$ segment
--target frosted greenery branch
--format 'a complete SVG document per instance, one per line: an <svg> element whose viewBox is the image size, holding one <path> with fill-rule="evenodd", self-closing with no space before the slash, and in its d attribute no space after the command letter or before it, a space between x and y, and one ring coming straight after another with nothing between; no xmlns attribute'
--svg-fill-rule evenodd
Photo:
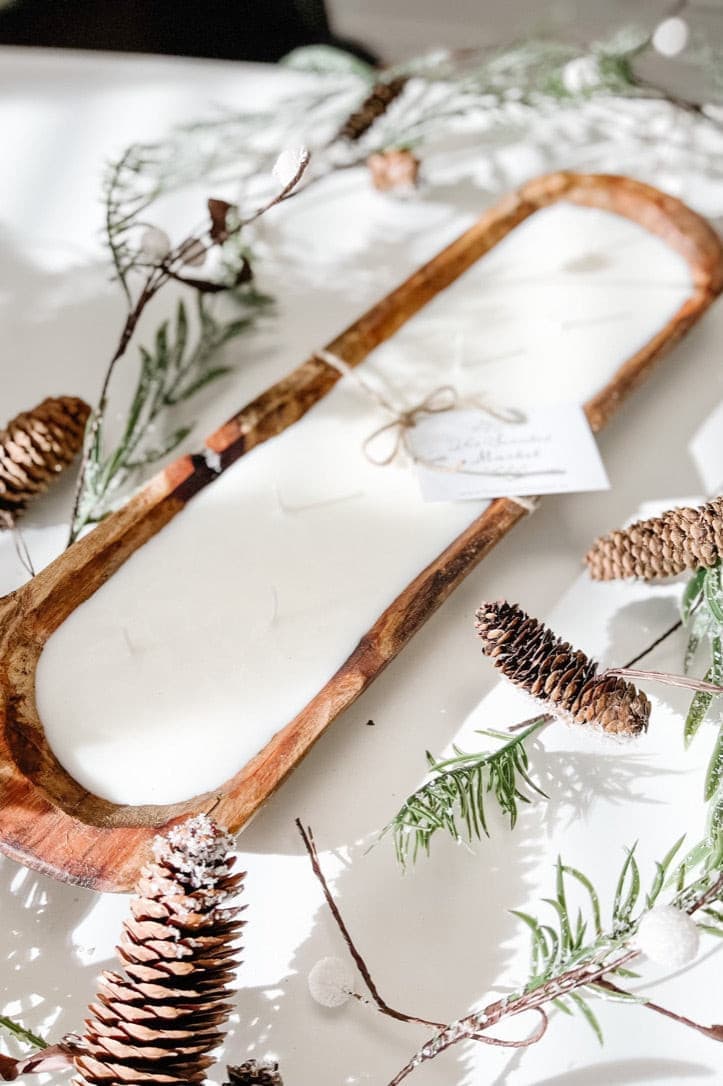
<svg viewBox="0 0 723 1086"><path fill-rule="evenodd" d="M589 1002L595 998L606 998L643 1007L716 1040L723 1041L723 1025L704 1025L625 989L617 981L635 977L628 967L641 952L635 942L642 920L654 910L665 891L672 895L668 904L683 914L701 913L700 928L723 938L723 874L712 862L711 854L704 841L679 861L682 837L656 865L645 894L634 846L627 851L617 879L608 922L603 924L600 894L587 874L557 859L554 897L542 899L552 916L542 919L519 910L515 914L530 929L532 941L528 978L512 993L437 1029L433 1037L418 1050L388 1085L397 1086L423 1063L427 1062L458 1043L472 1041L513 1048L526 1047L538 1042L547 1030L550 1010L579 1014L602 1041L602 1030ZM313 833L297 819L297 826L315 874L339 931L378 1012L414 1025L430 1024L428 1019L392 1008L381 996L369 968L352 937L324 875ZM539 1016L534 1031L516 1040L502 1039L487 1032L504 1020L531 1012ZM577 891L575 901L582 897L582 904L573 905L573 888Z"/></svg>
<svg viewBox="0 0 723 1086"><path fill-rule="evenodd" d="M525 743L553 718L550 714L543 714L525 722L525 729L511 739L508 733L486 730L477 733L506 742L493 752L465 753L455 746L453 756L438 761L427 751L430 779L407 798L398 812L381 834L392 834L397 858L403 868L416 860L420 852L429 855L432 837L439 831L444 831L457 841L472 841L489 835L486 802L493 800L514 828L520 803L530 803L530 792L545 797L544 790L529 776L529 759Z"/></svg>
<svg viewBox="0 0 723 1086"><path fill-rule="evenodd" d="M253 274L246 249L235 244L242 230L292 194L309 165L309 153L302 148L284 168L288 176L280 172L275 192L251 213L242 218L237 208L223 200L208 199L209 222L173 247L163 233L152 226L154 245L162 250L143 255L143 245L137 250L130 250L123 234L127 223L139 225L132 210L121 214L117 178L107 190L107 205L110 209L108 241L114 266L129 304L120 338L104 374L99 400L88 421L71 518L69 544L75 540L86 525L105 516L127 475L163 458L185 438L189 429L180 426L155 448L145 442L159 421L159 416L227 372L226 367L215 364L215 355L224 344L252 326L254 316L270 300L252 287ZM188 347L188 321L184 302L179 304L172 341L167 321L158 328L152 349L140 347L140 372L118 445L109 453L104 448L104 425L113 374L119 361L125 356L140 319L150 302L172 280L196 292L199 338L195 346ZM188 271L204 261L208 251L217 246L225 253L224 275L214 280L199 278ZM235 296L240 311L223 323L215 315L205 296L224 293ZM157 186L145 200L135 197L132 207L145 209L160 192ZM132 271L140 274L140 285L133 294L129 276Z"/></svg>
<svg viewBox="0 0 723 1086"><path fill-rule="evenodd" d="M39 1048L43 1048L47 1046L47 1041L11 1017L6 1015L0 1015L0 1028L1 1028L12 1035L23 1044Z"/></svg>
<svg viewBox="0 0 723 1086"><path fill-rule="evenodd" d="M111 508L128 473L116 467L124 458L122 444L106 453L100 432L107 407L111 374L133 338L141 313L167 281L181 278L190 288L209 289L183 271L183 259L202 234L193 235L162 260L149 260L142 243L142 228L152 228L156 205L173 193L198 183L241 186L245 203L256 192L280 150L292 143L304 142L314 149L316 162L298 192L335 171L363 163L371 153L395 147L422 146L457 119L486 132L498 125L530 126L545 109L576 106L595 97L619 96L666 100L672 105L714 121L702 104L677 98L639 78L634 64L652 48L651 35L626 27L609 40L584 47L548 40L516 42L504 47L434 52L379 71L353 56L323 45L295 50L285 61L287 67L316 77L263 107L220 112L216 116L175 126L162 141L134 144L108 166L104 180L105 236L113 270L129 310L115 356L110 361L96 410L91 418L72 519L71 538ZM345 123L376 90L400 79L404 89L367 120L358 141L344 138ZM708 43L699 44L688 58L715 81L721 58ZM160 457L185 436L180 426L156 447ZM212 348L200 373L222 375L224 367L211 364L218 346ZM149 454L129 462L136 474L156 460ZM138 388L148 381L146 355L142 355ZM250 291L242 303L253 306ZM134 397L129 414L138 406ZM249 262L237 264L239 273Z"/></svg>

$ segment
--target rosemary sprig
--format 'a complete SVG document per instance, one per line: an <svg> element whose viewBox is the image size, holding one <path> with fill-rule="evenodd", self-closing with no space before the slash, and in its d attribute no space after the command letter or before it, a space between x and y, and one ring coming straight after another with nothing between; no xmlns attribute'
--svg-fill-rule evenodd
<svg viewBox="0 0 723 1086"><path fill-rule="evenodd" d="M477 733L497 739L503 738L507 741L494 752L466 753L454 746L454 756L437 761L430 752L426 752L431 778L405 800L403 805L381 834L393 834L397 859L403 867L416 860L420 851L429 855L432 836L439 831L445 831L456 841L471 841L489 833L485 804L487 797L493 799L514 827L518 816L519 803L530 803L530 797L525 788L542 796L546 795L529 774L529 761L525 743L551 719L548 714L535 717L523 731L511 738L505 733L487 730Z"/></svg>

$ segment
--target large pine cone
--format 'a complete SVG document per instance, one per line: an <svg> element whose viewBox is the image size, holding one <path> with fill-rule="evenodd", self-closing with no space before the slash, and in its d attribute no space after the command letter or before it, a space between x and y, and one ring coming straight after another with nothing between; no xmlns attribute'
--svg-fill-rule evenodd
<svg viewBox="0 0 723 1086"><path fill-rule="evenodd" d="M613 532L596 540L585 558L591 576L598 581L636 577L648 580L671 576L702 567L710 568L718 563L723 555L723 498L718 498L700 507L676 508L656 517L634 523L631 527Z"/></svg>
<svg viewBox="0 0 723 1086"><path fill-rule="evenodd" d="M570 715L576 723L600 725L608 733L635 735L647 729L651 705L646 695L621 678L598 672L598 666L581 651L574 649L538 620L530 617L516 605L503 601L483 604L477 612L477 630L482 641L484 652L508 679L535 697Z"/></svg>
<svg viewBox="0 0 723 1086"><path fill-rule="evenodd" d="M278 1064L265 1061L261 1062L252 1059L237 1067L229 1066L227 1069L229 1080L224 1086L283 1086L283 1082L278 1068Z"/></svg>
<svg viewBox="0 0 723 1086"><path fill-rule="evenodd" d="M361 104L347 119L338 132L336 138L357 141L368 131L379 117L387 110L389 106L402 92L407 82L407 77L400 76L385 82L381 81L376 83L367 97Z"/></svg>
<svg viewBox="0 0 723 1086"><path fill-rule="evenodd" d="M204 815L186 821L154 844L156 862L144 868L118 950L124 973L104 972L84 1037L84 1051L74 1058L81 1075L76 1086L186 1086L204 1083L206 1070L213 1062L208 1053L219 1045L232 1004L228 1002L238 960L237 936L242 923L238 919L239 907L228 907L227 900L238 891L243 875L229 873L233 862L227 855L233 840Z"/></svg>
<svg viewBox="0 0 723 1086"><path fill-rule="evenodd" d="M10 526L25 509L30 500L46 490L58 473L68 466L82 447L85 427L90 411L89 406L80 398L64 396L56 398L47 398L30 411L19 414L0 433L0 528Z"/></svg>

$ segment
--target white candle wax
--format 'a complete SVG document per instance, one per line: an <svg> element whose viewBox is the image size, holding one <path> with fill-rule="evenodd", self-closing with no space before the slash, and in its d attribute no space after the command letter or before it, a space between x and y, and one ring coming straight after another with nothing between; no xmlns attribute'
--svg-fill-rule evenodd
<svg viewBox="0 0 723 1086"><path fill-rule="evenodd" d="M413 471L403 466L373 467L362 453L363 440L389 417L347 378L296 424L242 459L202 493L66 621L49 640L39 662L36 695L48 740L62 764L81 784L105 798L124 803L174 802L223 784L310 700L343 662L383 609L485 506L480 502L423 504ZM499 403L523 408L539 402L582 402L609 380L617 365L656 332L691 291L686 264L645 231L610 214L562 205L538 213L373 353L359 371L401 402L411 404L442 383L453 383L461 394L485 391Z"/></svg>

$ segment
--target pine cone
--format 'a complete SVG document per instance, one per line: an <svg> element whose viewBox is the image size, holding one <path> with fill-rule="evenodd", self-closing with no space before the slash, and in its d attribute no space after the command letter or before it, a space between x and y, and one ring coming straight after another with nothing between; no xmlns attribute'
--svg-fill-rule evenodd
<svg viewBox="0 0 723 1086"><path fill-rule="evenodd" d="M577 724L596 723L609 733L635 735L647 729L650 711L649 699L631 684L619 677L598 672L596 663L555 636L553 632L538 620L530 617L516 605L503 601L483 604L477 612L477 630L483 644L483 651L509 680L537 698L570 715Z"/></svg>
<svg viewBox="0 0 723 1086"><path fill-rule="evenodd" d="M229 1066L227 1069L229 1080L224 1086L283 1086L283 1082L278 1068L278 1064L265 1061L261 1062L252 1059L237 1067Z"/></svg>
<svg viewBox="0 0 723 1086"><path fill-rule="evenodd" d="M416 187L418 181L420 165L419 159L408 149L393 149L370 155L367 161L374 187L380 191L388 191L409 192Z"/></svg>
<svg viewBox="0 0 723 1086"><path fill-rule="evenodd" d="M65 396L46 399L30 411L19 414L0 433L0 528L11 526L17 517L22 514L30 500L47 489L55 476L70 464L82 446L85 427L91 409L80 398Z"/></svg>
<svg viewBox="0 0 723 1086"><path fill-rule="evenodd" d="M144 868L118 950L125 972L104 972L83 1040L84 1051L74 1059L81 1076L75 1086L141 1086L147 1084L170 1086L204 1083L206 1069L214 1062L207 1054L219 1044L231 1006L228 1001L238 959L237 935L242 923L237 919L240 908L227 906L228 899L237 892L244 875L229 873L233 862L227 855L233 840L203 814L183 823L154 842L155 862Z"/></svg>
<svg viewBox="0 0 723 1086"><path fill-rule="evenodd" d="M368 131L378 118L385 113L389 106L402 92L407 82L407 77L399 77L386 81L380 81L375 84L367 98L360 105L347 119L338 132L335 138L357 141Z"/></svg>
<svg viewBox="0 0 723 1086"><path fill-rule="evenodd" d="M585 558L591 576L597 580L638 577L648 580L679 574L685 571L716 565L723 555L723 498L718 498L700 507L676 508L656 517L634 523L631 527L613 532L596 540Z"/></svg>

